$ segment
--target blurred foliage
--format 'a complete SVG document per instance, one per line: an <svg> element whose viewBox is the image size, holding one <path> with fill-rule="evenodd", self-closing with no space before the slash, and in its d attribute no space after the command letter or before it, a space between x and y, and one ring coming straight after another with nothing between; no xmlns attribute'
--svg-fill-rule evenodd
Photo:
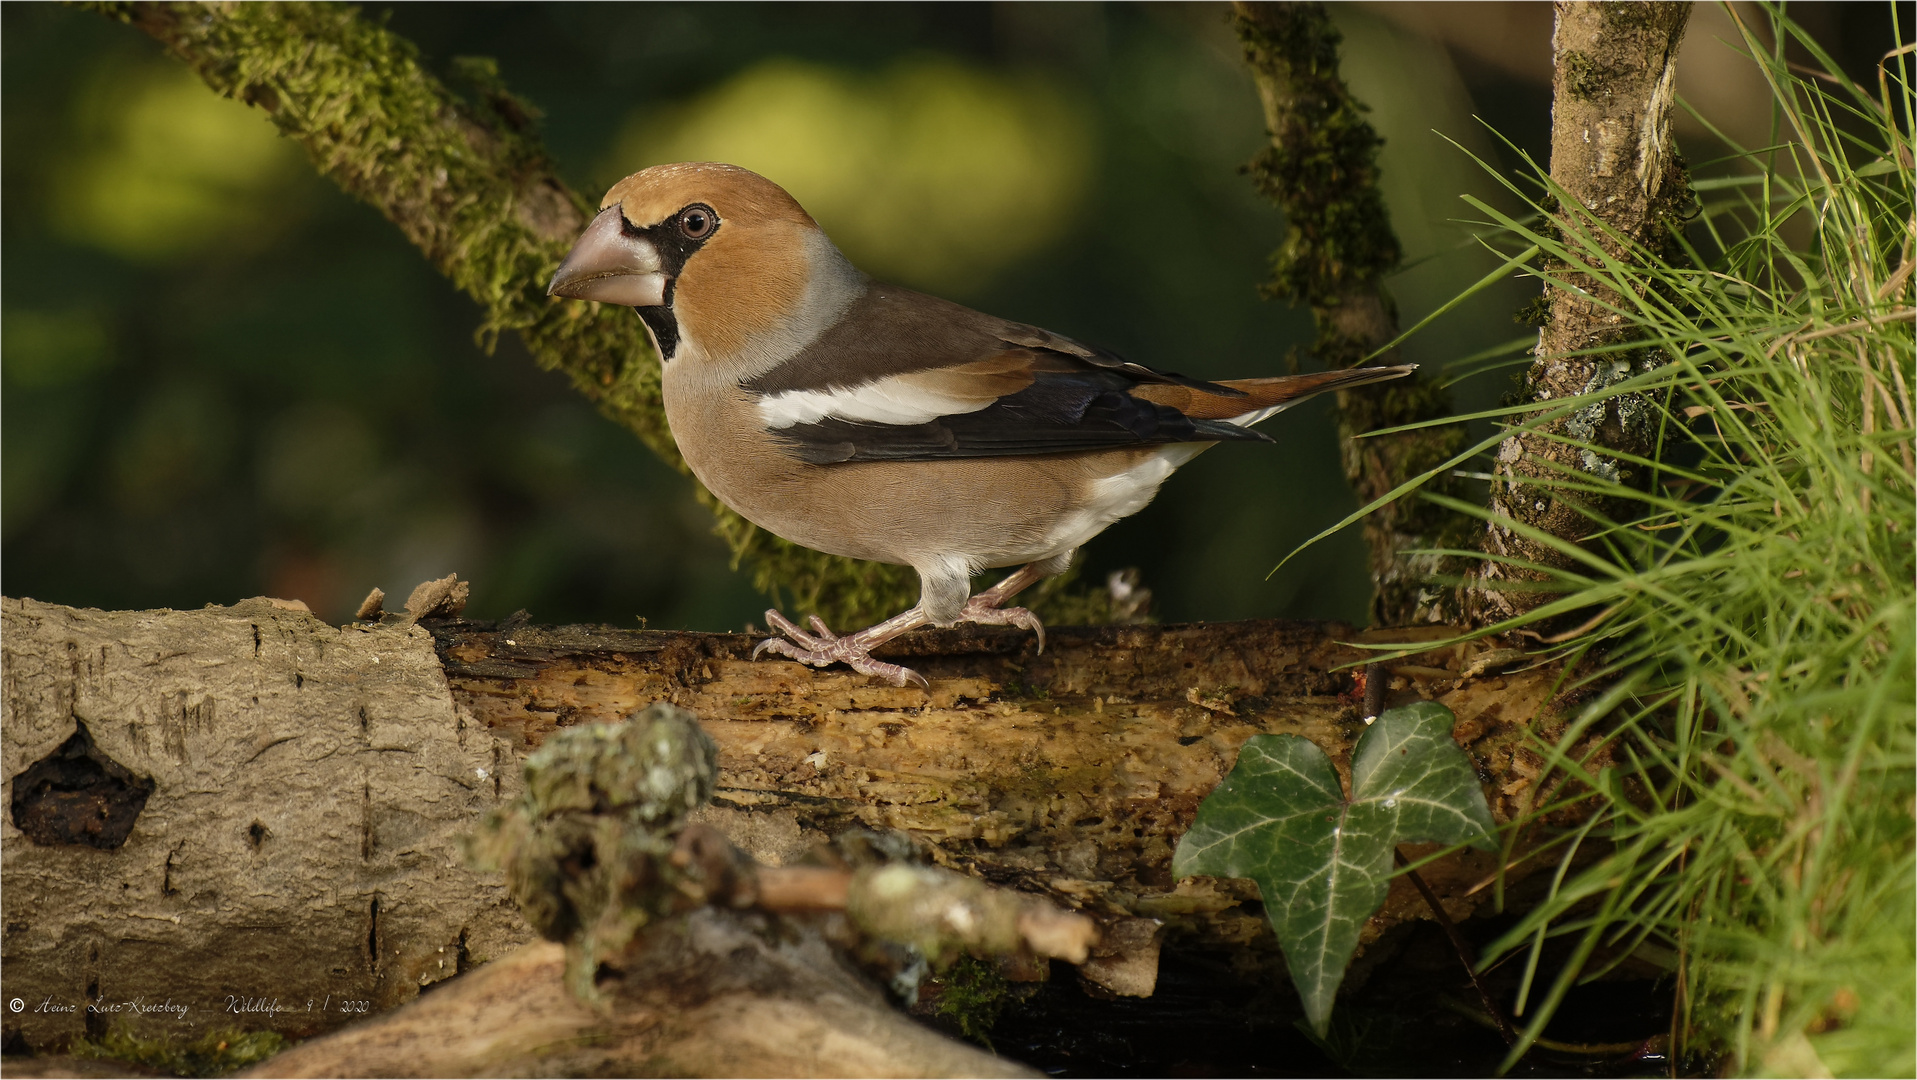
<svg viewBox="0 0 1917 1080"><path fill-rule="evenodd" d="M1026 72L995 72L931 53L902 59L874 76L780 57L757 64L684 106L665 110L644 106L634 110L608 160L611 171L684 160L725 161L779 179L856 264L875 276L932 291L967 291L1053 244L1070 231L1091 171L1088 116L1050 81Z"/></svg>
<svg viewBox="0 0 1917 1080"><path fill-rule="evenodd" d="M179 1035L152 1037L140 1035L127 1023L117 1023L101 1036L77 1038L70 1050L72 1057L133 1064L149 1071L148 1075L171 1075L183 1077L221 1077L267 1059L285 1047L287 1041L276 1030L244 1031L233 1028L214 1029L194 1036Z"/></svg>
<svg viewBox="0 0 1917 1080"><path fill-rule="evenodd" d="M215 96L188 69L177 65L98 68L80 89L71 114L77 152L58 163L50 210L58 233L137 262L162 263L217 245L258 247L270 242L285 213L270 197L288 188L292 174L304 167L296 147L277 137L257 112L236 101Z"/></svg>
<svg viewBox="0 0 1917 1080"><path fill-rule="evenodd" d="M482 315L376 215L315 178L259 113L197 88L139 32L72 8L4 7L4 247L0 541L7 593L102 607L191 606L263 592L298 597L339 620L373 584L394 592L455 569L476 583L470 612L495 618L523 606L539 617L733 629L763 607L682 478L530 359L512 334L489 356L472 339ZM752 92L806 82L814 105L860 100L858 129L835 136L809 120L819 162L867 162L857 171L778 163L840 240L872 269L1198 377L1274 373L1308 332L1306 314L1259 301L1253 289L1282 222L1234 172L1263 142L1256 98L1217 10L1073 6L440 6L393 8L386 25L419 44L425 67L468 82L489 73L546 114L541 135L564 175L589 194L647 162L629 140L750 136ZM1227 447L1188 466L1153 506L1089 546L1085 578L1137 564L1164 619L1270 616L1361 618L1368 584L1357 538L1320 545L1265 581L1273 557L1350 509L1325 411L1308 407L1269 427L1277 447ZM1468 99L1441 48L1398 41L1423 67L1395 60L1353 90L1378 109L1388 198L1451 150L1430 137L1400 146L1397 131L1468 130ZM1425 207L1392 205L1414 269L1392 286L1414 316L1481 256L1453 251ZM1504 334L1509 302L1490 298L1435 325L1408 359L1473 353ZM1449 97L1431 93L1430 71L1448 73ZM1354 43L1366 16L1340 12ZM1001 155L1018 169L967 171Z"/></svg>

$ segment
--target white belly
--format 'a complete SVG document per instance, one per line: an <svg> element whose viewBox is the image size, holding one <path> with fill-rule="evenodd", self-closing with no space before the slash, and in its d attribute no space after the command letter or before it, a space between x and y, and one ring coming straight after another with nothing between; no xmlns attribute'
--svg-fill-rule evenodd
<svg viewBox="0 0 1917 1080"><path fill-rule="evenodd" d="M1143 509L1154 497L1161 484L1178 468L1209 447L1210 443L1178 443L1165 446L1126 469L1088 482L1085 500L1078 509L1065 516L1048 532L1039 548L1008 563L1035 561L1065 555L1093 539L1114 523Z"/></svg>

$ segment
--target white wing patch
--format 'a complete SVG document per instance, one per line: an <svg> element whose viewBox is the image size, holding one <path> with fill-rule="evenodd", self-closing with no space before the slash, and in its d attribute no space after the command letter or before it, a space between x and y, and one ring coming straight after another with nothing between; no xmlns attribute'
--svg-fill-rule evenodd
<svg viewBox="0 0 1917 1080"><path fill-rule="evenodd" d="M850 387L821 390L797 390L762 396L756 404L765 426L774 430L818 422L829 417L850 421L894 425L918 425L940 417L983 410L998 399L996 395L961 395L942 393L909 376L894 376Z"/></svg>
<svg viewBox="0 0 1917 1080"><path fill-rule="evenodd" d="M1225 422L1241 427L1250 427L1291 408L1310 398L1306 397L1281 403L1228 418Z"/></svg>

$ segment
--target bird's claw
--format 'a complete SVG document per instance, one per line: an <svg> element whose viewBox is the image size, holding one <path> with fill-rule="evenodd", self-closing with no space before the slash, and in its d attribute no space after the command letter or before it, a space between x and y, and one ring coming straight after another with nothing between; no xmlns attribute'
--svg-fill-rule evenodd
<svg viewBox="0 0 1917 1080"><path fill-rule="evenodd" d="M860 634L839 637L816 614L808 620L817 634L812 634L800 629L775 610L767 610L766 615L769 627L782 636L769 638L757 644L751 655L755 659L766 653L780 655L811 666L823 668L833 663L844 663L858 673L882 679L900 688L914 682L922 689L930 690L928 681L912 669L874 659Z"/></svg>
<svg viewBox="0 0 1917 1080"><path fill-rule="evenodd" d="M1028 609L1017 607L1002 608L981 603L980 598L976 597L969 600L958 621L989 625L1008 625L1032 631L1036 635L1038 652L1042 654L1045 644L1045 630L1040 620Z"/></svg>

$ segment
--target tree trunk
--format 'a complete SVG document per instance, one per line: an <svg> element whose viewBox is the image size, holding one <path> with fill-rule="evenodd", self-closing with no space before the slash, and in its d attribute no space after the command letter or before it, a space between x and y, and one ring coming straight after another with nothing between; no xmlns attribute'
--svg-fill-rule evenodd
<svg viewBox="0 0 1917 1080"><path fill-rule="evenodd" d="M904 830L938 863L1045 896L1106 922L1114 945L1082 970L1116 992L1149 993L1160 939L1155 919L1177 943L1274 947L1250 883L1169 877L1171 848L1251 734L1288 731L1314 739L1344 768L1362 723L1350 665L1366 658L1348 626L1273 622L1055 630L1039 655L1029 634L994 627L918 632L890 650L929 677L931 692L886 686L844 671L749 659L749 636L398 620L336 628L265 600L187 612L98 612L6 599L0 756L11 813L0 833L4 872L4 997L31 1003L4 1023L34 1047L53 1047L122 1019L149 1033L261 1026L306 1037L410 1000L426 987L532 939L495 878L469 869L460 842L485 812L518 794L522 758L558 727L620 718L657 699L693 710L720 747L718 796L701 817L767 865L789 864L814 842L852 826ZM1397 701L1431 696L1452 707L1500 819L1522 811L1542 762L1521 746L1527 722L1548 715L1558 671L1496 672L1522 657L1461 646L1398 661L1375 677ZM1424 870L1455 918L1485 897L1493 859L1469 852ZM1402 881L1368 930L1368 940L1424 908Z"/></svg>
<svg viewBox="0 0 1917 1080"><path fill-rule="evenodd" d="M1553 44L1555 62L1551 178L1583 212L1557 207L1557 226L1567 234L1597 235L1593 222L1612 232L1598 241L1610 257L1635 262L1639 251L1668 252L1672 224L1691 203L1687 174L1669 135L1669 115L1674 103L1675 62L1691 5L1672 2L1625 4L1559 1ZM1582 473L1631 484L1636 465L1589 449L1593 446L1643 458L1655 457L1655 410L1633 395L1622 395L1506 438L1498 450L1490 504L1492 515L1480 546L1490 555L1556 568L1572 565L1565 553L1512 529L1510 521L1577 544L1629 508L1612 499L1590 503L1555 481ZM1529 400L1541 403L1597 392L1660 362L1655 348L1586 356L1568 354L1628 342L1636 332L1612 308L1629 309L1633 303L1585 275L1558 267L1566 287L1548 288L1548 314L1525 385ZM1498 590L1499 583L1546 580L1546 574L1495 560L1486 562L1466 604L1483 623L1529 610L1550 597L1546 592Z"/></svg>

